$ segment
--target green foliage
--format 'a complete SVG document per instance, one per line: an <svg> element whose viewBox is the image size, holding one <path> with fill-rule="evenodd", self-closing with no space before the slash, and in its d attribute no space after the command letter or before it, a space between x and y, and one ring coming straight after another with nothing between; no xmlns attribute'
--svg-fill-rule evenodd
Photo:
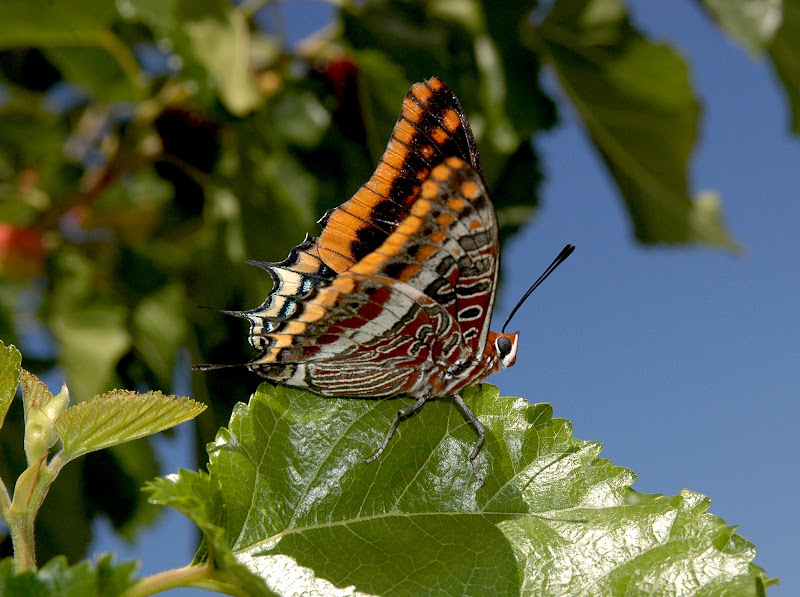
<svg viewBox="0 0 800 597"><path fill-rule="evenodd" d="M770 56L789 98L792 121L792 131L796 134L800 133L800 71L797 58L800 53L800 2L796 0L785 0L784 5L782 24L769 47Z"/></svg>
<svg viewBox="0 0 800 597"><path fill-rule="evenodd" d="M67 570L65 557L55 558L34 576L29 572L36 569L35 524L41 507L54 481L69 462L89 452L115 446L165 430L193 418L207 407L189 399L162 395L159 391L146 394L118 391L89 399L76 406L69 407L69 393L65 384L59 394L54 396L42 381L20 367L21 357L16 348L0 342L0 389L6 411L18 385L9 383L21 381L24 424L24 452L27 466L16 479L13 494L9 494L6 484L11 477L0 480L0 517L10 531L14 557L2 563L7 577L0 579L0 590L5 583L12 594L37 594L39 584L49 585L49 594L75 594L75 587L95 585L93 594L117 594L106 592L109 582L115 591L121 588L120 579L109 578L108 560L101 560L97 567L98 581L93 580L95 573L86 565ZM56 510L68 508L68 503L58 502ZM59 515L68 521L70 513L68 509ZM133 569L125 565L125 577L129 576ZM74 542L76 529L70 529Z"/></svg>
<svg viewBox="0 0 800 597"><path fill-rule="evenodd" d="M107 101L123 101L143 98L139 83L140 69L129 47L110 30L117 15L111 4L89 0L81 0L55 4L42 0L33 0L29 2L4 2L0 23L0 47L33 47L42 49L67 80L87 87Z"/></svg>
<svg viewBox="0 0 800 597"><path fill-rule="evenodd" d="M696 136L699 107L690 87L686 64L671 48L648 42L631 24L622 4L614 0L588 3L580 0L558 2L538 30L550 62L554 67L561 83L581 115L591 138L618 184L631 214L637 239L644 241L684 242L697 241L734 248L735 244L723 227L710 225L721 221L714 208L704 217L698 213L702 208L690 199L687 177L687 166Z"/></svg>
<svg viewBox="0 0 800 597"><path fill-rule="evenodd" d="M687 490L674 497L641 494L630 489L634 473L597 458L601 445L572 438L569 422L553 418L550 405L500 397L496 387L486 384L467 391L464 398L487 426L487 439L477 461L487 483L480 487L467 460L475 438L474 430L447 398L431 401L414 417L402 423L383 456L375 463L365 464L403 400L357 400L321 398L309 393L263 384L247 405L237 404L230 423L209 446L209 475L185 472L149 484L150 500L177 508L202 528L214 560L234 583L247 582L248 594L326 594L349 587L370 594L424 593L482 595L491 590L499 594L616 595L635 589L645 594L720 594L759 595L770 581L752 562L755 547L707 511L711 500Z"/></svg>
<svg viewBox="0 0 800 597"><path fill-rule="evenodd" d="M150 435L170 428L195 417L205 410L205 406L187 398L177 398L173 396L165 396L158 392L150 392L146 394L117 390L84 402L69 409L60 416L56 423L56 430L62 442L65 457L74 458L90 451L101 449Z"/></svg>
<svg viewBox="0 0 800 597"><path fill-rule="evenodd" d="M15 346L3 346L0 352L0 429L13 399L20 379L21 355Z"/></svg>
<svg viewBox="0 0 800 597"><path fill-rule="evenodd" d="M505 241L536 213L542 174L532 140L557 124L560 110L574 109L618 186L638 241L645 243L699 243L728 250L738 247L724 226L720 198L697 195L687 171L701 120L687 65L676 50L647 39L618 0L559 0L549 3L484 0L410 2L391 0L340 3L332 26L295 46L256 18L263 3L204 0L74 0L70 2L0 1L0 339L17 345L32 321L53 346L25 362L36 375L60 366L78 403L116 387L169 390L185 350L192 362L245 362L251 358L242 326L196 306L239 310L261 304L270 288L269 277L244 266L244 259L279 260L308 233L315 234L315 219L350 196L372 173L410 84L436 74L456 91L473 127ZM149 445L141 442L87 455L86 478L67 470L72 482L52 491L73 508L63 516L41 513L40 562L60 553L77 559L89 540L92 518L77 513L105 514L130 537L149 516L139 489L158 466ZM773 1L707 2L701 3L725 31L754 53L767 49L789 95L797 132L800 109L797 1ZM198 423L198 446L211 441L235 402L246 400L257 382L235 370L193 376L193 393L213 408ZM0 477L17 478L29 465L20 447L25 427L22 410L8 407L18 380L0 367L0 413L5 416ZM552 98L541 86L543 67L553 70L563 92ZM115 503L88 492L101 474ZM30 444L32 455L53 439L46 433ZM68 437L77 453L86 450L88 437ZM204 527L209 543L225 542Z"/></svg>
<svg viewBox="0 0 800 597"><path fill-rule="evenodd" d="M105 555L97 558L94 564L85 561L70 567L64 557L55 558L36 571L27 570L22 572L15 573L11 559L6 559L0 562L0 594L21 597L47 596L52 597L117 597L136 582L131 578L136 567L135 563L114 563L111 556Z"/></svg>
<svg viewBox="0 0 800 597"><path fill-rule="evenodd" d="M724 30L736 39L752 53L759 54L766 48L770 46L781 23L783 16L790 12L789 7L791 0L783 5L773 0L741 0L737 2L727 2L723 0L699 0L699 4L706 8Z"/></svg>

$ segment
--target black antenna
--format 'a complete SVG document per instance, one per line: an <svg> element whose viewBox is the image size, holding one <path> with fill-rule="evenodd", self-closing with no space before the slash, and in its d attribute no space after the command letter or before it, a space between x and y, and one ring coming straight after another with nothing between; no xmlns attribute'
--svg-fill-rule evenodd
<svg viewBox="0 0 800 597"><path fill-rule="evenodd" d="M570 256L575 249L575 245L567 244L553 261L532 285L512 310L502 328L501 333L505 333L505 329L517 311L531 294L554 270Z"/></svg>

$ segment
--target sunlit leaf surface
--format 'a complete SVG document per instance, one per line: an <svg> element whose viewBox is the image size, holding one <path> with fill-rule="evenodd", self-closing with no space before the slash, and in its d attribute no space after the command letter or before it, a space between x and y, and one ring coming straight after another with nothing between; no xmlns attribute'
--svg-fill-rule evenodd
<svg viewBox="0 0 800 597"><path fill-rule="evenodd" d="M204 410L205 406L190 399L164 395L159 392L151 392L144 394L117 390L88 400L70 408L61 415L56 423L56 428L64 447L64 452L70 459L90 451L97 450L150 435L169 428L193 418Z"/></svg>
<svg viewBox="0 0 800 597"><path fill-rule="evenodd" d="M487 441L477 461L487 480L481 488L467 461L476 433L447 398L431 401L415 416L403 422L382 458L368 465L363 462L379 444L392 416L407 400L324 399L301 391L263 385L247 405L237 405L230 424L209 448L211 477L184 472L151 485L151 500L174 506L194 519L214 544L224 539L220 565L241 564L278 594L332 594L349 589L368 594L413 593L473 595L487 594L609 595L638 590L645 594L674 594L736 587L737 594L754 594L766 580L761 570L751 564L756 550L720 519L706 512L711 500L687 490L674 497L640 494L630 489L634 473L597 458L601 445L572 438L569 422L554 418L548 404L529 405L521 399L499 397L496 387L486 384L465 393L465 399L487 426Z"/></svg>

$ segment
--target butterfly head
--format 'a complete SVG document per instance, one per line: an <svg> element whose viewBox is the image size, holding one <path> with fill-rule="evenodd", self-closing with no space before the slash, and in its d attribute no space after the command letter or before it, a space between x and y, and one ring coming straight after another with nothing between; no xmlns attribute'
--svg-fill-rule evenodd
<svg viewBox="0 0 800 597"><path fill-rule="evenodd" d="M495 352L497 356L499 364L505 368L510 367L515 364L517 354L518 342L518 331L513 333L502 333L496 334L493 343Z"/></svg>

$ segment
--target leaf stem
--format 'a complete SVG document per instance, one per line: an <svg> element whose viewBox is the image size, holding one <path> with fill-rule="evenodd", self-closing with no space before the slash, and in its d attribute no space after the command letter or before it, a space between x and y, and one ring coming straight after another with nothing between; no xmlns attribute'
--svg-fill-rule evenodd
<svg viewBox="0 0 800 597"><path fill-rule="evenodd" d="M28 511L19 516L11 515L9 522L9 527L12 541L14 556L14 564L15 572L20 574L23 570L36 569L34 528L35 526L35 513Z"/></svg>
<svg viewBox="0 0 800 597"><path fill-rule="evenodd" d="M197 588L203 588L236 597L247 597L247 593L239 587L215 577L215 567L209 563L201 565L191 565L158 573L145 578L123 593L122 597L144 597L175 588L191 586Z"/></svg>
<svg viewBox="0 0 800 597"><path fill-rule="evenodd" d="M36 480L29 489L30 493L26 497L27 487L18 483L15 493L16 502L24 499L24 503L17 503L13 500L7 507L3 504L4 519L9 528L13 545L15 569L17 573L26 570L36 568L35 547L35 521L42 504L48 493L51 485L66 462L60 454L53 458L49 465L43 463L36 471ZM23 491L22 495L17 495L18 491ZM4 500L9 499L6 493Z"/></svg>

